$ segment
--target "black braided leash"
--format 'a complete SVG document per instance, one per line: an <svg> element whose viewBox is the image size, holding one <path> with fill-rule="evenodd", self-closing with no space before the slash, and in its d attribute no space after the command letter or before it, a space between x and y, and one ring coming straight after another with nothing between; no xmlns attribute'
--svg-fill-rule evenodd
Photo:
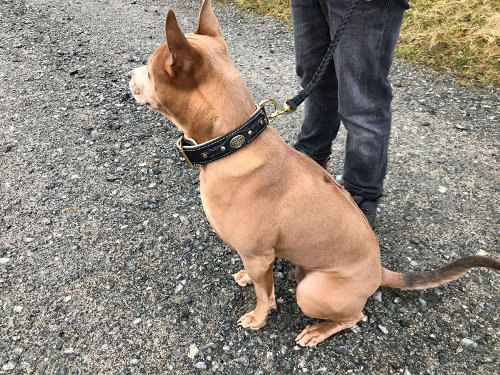
<svg viewBox="0 0 500 375"><path fill-rule="evenodd" d="M279 115L286 112L293 112L311 93L318 84L323 78L329 65L333 59L333 55L337 47L344 30L352 15L355 9L361 0L353 0L349 8L343 16L340 24L337 29L333 38L331 41L326 53L309 83L294 97L285 101L283 110L279 110L275 102L271 99L264 100L261 104L268 102L275 104L275 113L269 115L270 120L272 120Z"/></svg>

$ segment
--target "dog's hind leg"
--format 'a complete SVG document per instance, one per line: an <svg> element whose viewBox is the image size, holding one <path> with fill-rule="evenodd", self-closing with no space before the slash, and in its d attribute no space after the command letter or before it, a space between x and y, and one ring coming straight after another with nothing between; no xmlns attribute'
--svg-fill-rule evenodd
<svg viewBox="0 0 500 375"><path fill-rule="evenodd" d="M309 272L297 286L297 302L304 314L312 318L325 319L326 321L306 327L297 337L296 341L299 345L304 346L313 347L330 336L344 329L350 328L363 318L362 310L366 302L366 298L360 294L360 286L351 281L331 274L318 272Z"/></svg>
<svg viewBox="0 0 500 375"><path fill-rule="evenodd" d="M242 316L237 322L245 328L258 329L265 325L269 310L276 307L275 300L273 274L274 255L270 255L268 256L246 257L242 256L242 259L247 275L253 283L255 291L257 302L256 306L254 310Z"/></svg>

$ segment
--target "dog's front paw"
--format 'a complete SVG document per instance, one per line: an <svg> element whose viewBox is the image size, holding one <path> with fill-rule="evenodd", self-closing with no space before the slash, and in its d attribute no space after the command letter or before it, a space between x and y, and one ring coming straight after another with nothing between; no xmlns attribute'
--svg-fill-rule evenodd
<svg viewBox="0 0 500 375"><path fill-rule="evenodd" d="M245 286L249 284L252 284L252 281L245 270L242 270L235 274L233 274L233 276L238 285L243 286Z"/></svg>
<svg viewBox="0 0 500 375"><path fill-rule="evenodd" d="M244 315L238 320L238 324L245 328L250 328L254 330L258 330L266 324L267 314L258 313L254 310Z"/></svg>

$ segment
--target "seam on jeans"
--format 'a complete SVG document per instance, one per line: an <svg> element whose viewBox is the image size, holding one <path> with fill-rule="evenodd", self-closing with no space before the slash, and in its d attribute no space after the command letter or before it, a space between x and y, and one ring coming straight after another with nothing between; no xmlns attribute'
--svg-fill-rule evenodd
<svg viewBox="0 0 500 375"><path fill-rule="evenodd" d="M324 122L327 117L326 99L326 84L327 80L326 78L328 74L328 69L329 71L328 67L327 70L324 75L322 81L323 88L322 93L322 114L323 120ZM334 63L333 58L332 61L329 63L332 64ZM331 143L330 145L330 151L331 149Z"/></svg>
<svg viewBox="0 0 500 375"><path fill-rule="evenodd" d="M380 78L382 77L380 57L381 51L381 47L382 41L387 30L389 23L390 15L389 4L391 0L387 0L387 8L385 14L385 21L383 29L380 34L378 44L379 46L377 56L377 61L378 73ZM379 155L377 155L377 175L380 175L384 167L385 163L383 163L384 155L384 149L388 153L387 147L388 148L389 141L387 138L386 142L384 137L383 139L387 144L384 145L384 147L381 147ZM382 121L381 111L382 112L381 108L377 108L376 113L378 118L378 122ZM388 161L386 159L386 164Z"/></svg>
<svg viewBox="0 0 500 375"><path fill-rule="evenodd" d="M377 72L379 78L383 75L380 68L382 40L388 26L389 20L389 12L388 5L391 0L387 0L387 5L384 10L384 16L385 16L383 28L379 34L377 42L377 58L376 56ZM384 150L385 149L381 148L378 155L376 157L376 165L377 175L379 175L383 167L382 165L383 159ZM373 106L373 110L376 116L376 121L378 122L382 121L382 117L380 113L381 112L381 108L377 106Z"/></svg>

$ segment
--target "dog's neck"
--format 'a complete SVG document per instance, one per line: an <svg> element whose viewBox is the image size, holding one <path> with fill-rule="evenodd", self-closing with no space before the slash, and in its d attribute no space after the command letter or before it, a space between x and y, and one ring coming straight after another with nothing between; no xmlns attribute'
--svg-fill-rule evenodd
<svg viewBox="0 0 500 375"><path fill-rule="evenodd" d="M186 99L184 106L187 109L182 116L176 116L178 124L185 136L195 140L199 144L221 136L231 131L246 121L252 114L255 110L255 104L246 84L237 70L231 64L231 68L214 72L208 83L200 85L195 94Z"/></svg>

